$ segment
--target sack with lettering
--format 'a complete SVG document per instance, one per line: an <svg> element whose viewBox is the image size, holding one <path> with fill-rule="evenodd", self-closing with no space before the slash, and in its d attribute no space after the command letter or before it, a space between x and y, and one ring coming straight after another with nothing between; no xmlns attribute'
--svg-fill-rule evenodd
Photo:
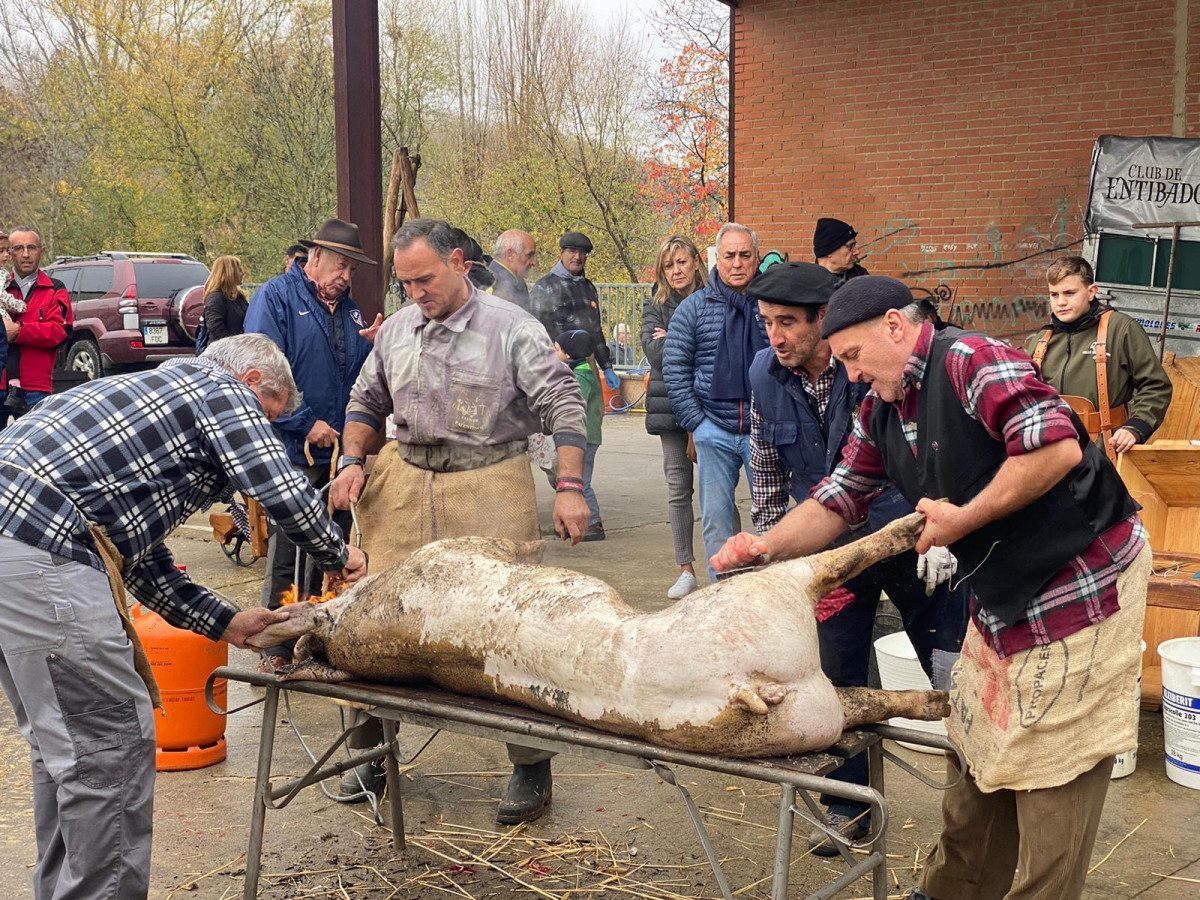
<svg viewBox="0 0 1200 900"><path fill-rule="evenodd" d="M1136 711L1129 702L1139 673L1140 648L1151 553L1148 545L1117 580L1120 610L1101 623L1087 627L1065 638L1001 658L986 644L973 623L969 626L960 658L953 671L950 717L946 720L949 738L963 751L980 791L1044 789L1064 785L1108 758L1136 747Z"/></svg>

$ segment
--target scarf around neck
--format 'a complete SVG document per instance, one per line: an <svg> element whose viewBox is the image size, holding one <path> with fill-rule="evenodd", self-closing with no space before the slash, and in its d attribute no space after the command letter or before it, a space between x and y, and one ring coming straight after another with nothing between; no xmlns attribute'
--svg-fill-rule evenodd
<svg viewBox="0 0 1200 900"><path fill-rule="evenodd" d="M750 399L749 368L757 352L768 346L762 331L757 325L757 302L747 295L739 293L728 287L719 277L715 267L711 271L708 286L710 295L717 294L725 304L723 330L716 350L709 397L715 400L731 400L745 401Z"/></svg>

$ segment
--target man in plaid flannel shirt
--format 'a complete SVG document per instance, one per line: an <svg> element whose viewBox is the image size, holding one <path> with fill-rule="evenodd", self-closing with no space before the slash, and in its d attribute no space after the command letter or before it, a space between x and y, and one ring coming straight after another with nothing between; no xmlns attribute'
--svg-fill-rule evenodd
<svg viewBox="0 0 1200 900"><path fill-rule="evenodd" d="M250 636L289 614L260 608L240 611L179 572L164 541L180 523L234 489L253 497L326 570L344 569L350 581L365 573L365 557L346 544L329 517L321 497L293 467L269 420L296 406L300 398L284 356L270 340L260 335L242 335L213 343L203 358L175 361L156 370L97 380L46 400L0 435L0 666L0 680L31 749L38 860L34 872L34 897L146 897L148 890L155 763L151 699L134 666L133 647L123 630L92 528L101 530L122 560L122 577L129 594L172 624L241 647Z"/></svg>
<svg viewBox="0 0 1200 900"><path fill-rule="evenodd" d="M713 559L714 568L729 569L763 559L805 555L821 548L866 515L870 499L894 482L928 519L916 549L951 545L972 588L972 627L1001 659L1035 646L1042 647L1103 622L1122 608L1117 578L1148 550L1136 506L1112 469L1055 392L1039 378L1029 357L1001 342L953 328L937 333L905 285L895 279L864 275L834 293L822 332L852 378L872 385L838 467L774 528L762 536L735 534ZM995 896L996 878L1011 880L1019 853L1020 871L1007 898L1068 900L1080 897L1112 766L1111 756L1066 782L1031 790L982 792L971 770L945 794L943 832L913 900ZM988 715L979 697L962 692L951 699L963 717ZM958 503L922 496L921 487L933 484L958 498ZM1051 729L1029 734L1025 752L1054 739ZM1090 485L1089 491L1071 491L1079 483Z"/></svg>

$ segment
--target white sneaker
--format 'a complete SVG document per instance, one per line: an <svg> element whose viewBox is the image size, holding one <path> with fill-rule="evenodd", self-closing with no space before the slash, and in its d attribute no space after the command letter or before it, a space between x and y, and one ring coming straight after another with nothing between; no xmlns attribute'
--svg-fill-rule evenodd
<svg viewBox="0 0 1200 900"><path fill-rule="evenodd" d="M689 572L683 571L667 593L668 599L680 599L697 589L698 583L695 575Z"/></svg>

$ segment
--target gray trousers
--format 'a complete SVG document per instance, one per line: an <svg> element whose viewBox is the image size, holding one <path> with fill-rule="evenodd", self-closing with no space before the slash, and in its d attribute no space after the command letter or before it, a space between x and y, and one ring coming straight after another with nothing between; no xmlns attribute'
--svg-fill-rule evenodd
<svg viewBox="0 0 1200 900"><path fill-rule="evenodd" d="M105 573L0 536L0 682L13 707L20 730L30 744L37 850L34 883L35 900L131 900L148 896L155 764L153 711L145 687L134 669L132 647L122 628Z"/></svg>
<svg viewBox="0 0 1200 900"><path fill-rule="evenodd" d="M691 565L695 560L693 544L694 530L693 496L694 492L694 465L686 454L688 438L687 432L666 432L659 435L663 452L663 467L668 489L668 514L674 542L676 562L678 566Z"/></svg>

